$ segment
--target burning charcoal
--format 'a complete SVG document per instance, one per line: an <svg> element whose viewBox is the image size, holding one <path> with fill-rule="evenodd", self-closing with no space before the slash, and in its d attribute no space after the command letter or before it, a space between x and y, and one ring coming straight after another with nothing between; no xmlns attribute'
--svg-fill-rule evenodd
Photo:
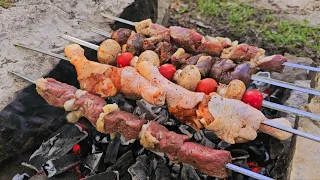
<svg viewBox="0 0 320 180"><path fill-rule="evenodd" d="M45 173L38 173L29 178L29 180L47 180L48 178ZM55 178L64 174L65 173L55 176L57 177L52 177L51 179ZM79 176L79 175L77 172L76 174Z"/></svg>
<svg viewBox="0 0 320 180"><path fill-rule="evenodd" d="M181 172L181 179L184 180L200 180L200 178L194 168L194 167L188 164L183 163L183 166Z"/></svg>
<svg viewBox="0 0 320 180"><path fill-rule="evenodd" d="M141 161L137 161L136 163L129 167L128 171L130 174L132 178L132 179L139 180L144 180L148 179L149 175L148 177L149 172L148 170Z"/></svg>
<svg viewBox="0 0 320 180"><path fill-rule="evenodd" d="M43 166L43 168L48 177L51 177L60 174L64 172L75 165L80 163L80 160L78 155L74 154L68 154L56 159L52 159L46 162Z"/></svg>
<svg viewBox="0 0 320 180"><path fill-rule="evenodd" d="M150 158L146 155L140 155L142 156L138 156L136 159L136 160L141 162L145 167L148 171L148 176L150 176L155 166L153 164Z"/></svg>
<svg viewBox="0 0 320 180"><path fill-rule="evenodd" d="M193 136L193 132L190 132L189 129L190 129L189 126L185 125L181 125L180 124L179 129L181 132L182 133L186 135L190 138Z"/></svg>
<svg viewBox="0 0 320 180"><path fill-rule="evenodd" d="M218 148L223 150L231 146L229 143L222 141L217 145Z"/></svg>
<svg viewBox="0 0 320 180"><path fill-rule="evenodd" d="M86 176L90 174L91 173L95 173L91 171L93 170L92 169L84 163L82 162L77 166L77 170L80 171L80 172L82 176Z"/></svg>
<svg viewBox="0 0 320 180"><path fill-rule="evenodd" d="M107 148L106 155L104 159L105 164L106 163L108 162L112 163L115 163L117 158L118 153L121 141L120 138L119 134L114 140L109 143Z"/></svg>
<svg viewBox="0 0 320 180"><path fill-rule="evenodd" d="M103 172L101 173L87 177L85 180L117 180L119 179L118 175L119 176L118 172Z"/></svg>
<svg viewBox="0 0 320 180"><path fill-rule="evenodd" d="M42 171L42 167L48 160L52 159L56 159L68 153L73 147L76 144L87 137L88 133L81 128L80 126L73 124L66 124L55 133L50 139L43 143L42 144L39 149L34 152L31 156L28 163L23 163L23 165L27 165L26 166L36 170L38 172Z"/></svg>
<svg viewBox="0 0 320 180"><path fill-rule="evenodd" d="M115 164L107 168L106 172L108 172L115 171L115 170L119 172L119 178L122 179L130 179L130 174L128 173L128 169L134 162L134 158L132 154L132 151L128 151L128 152L124 154L117 160Z"/></svg>
<svg viewBox="0 0 320 180"><path fill-rule="evenodd" d="M130 103L129 100L126 99L123 95L119 94L118 95L110 97L106 97L108 98L106 100L108 104L110 104L114 103L118 104L119 108L124 111L132 113L134 110L133 103Z"/></svg>
<svg viewBox="0 0 320 180"><path fill-rule="evenodd" d="M80 175L79 173L72 171L67 171L63 173L53 177L49 178L49 180L72 180L79 179ZM42 180L44 179L40 179L38 180Z"/></svg>
<svg viewBox="0 0 320 180"><path fill-rule="evenodd" d="M217 143L221 142L221 138L220 140L213 132L207 130L203 130L205 136L211 141L216 144L219 144Z"/></svg>
<svg viewBox="0 0 320 180"><path fill-rule="evenodd" d="M21 174L20 176L20 174L16 174L12 179L13 180L27 180L31 177L27 174L25 173Z"/></svg>
<svg viewBox="0 0 320 180"><path fill-rule="evenodd" d="M215 144L209 140L209 139L204 136L202 136L202 139L200 143L201 144L210 148L214 148L213 149L215 148Z"/></svg>
<svg viewBox="0 0 320 180"><path fill-rule="evenodd" d="M250 155L250 159L255 161L259 163L260 163L264 162L266 158L266 153L265 155L266 150L265 149L261 149L255 146L249 146L249 147L248 151Z"/></svg>
<svg viewBox="0 0 320 180"><path fill-rule="evenodd" d="M172 165L172 170L177 173L180 173L181 165L177 163L176 163Z"/></svg>
<svg viewBox="0 0 320 180"><path fill-rule="evenodd" d="M99 153L95 154L92 154L88 155L85 161L86 165L90 166L88 167L90 168L94 171L97 171L98 166L101 161L101 160L103 153Z"/></svg>
<svg viewBox="0 0 320 180"><path fill-rule="evenodd" d="M232 149L230 150L232 157L236 158L234 157L236 157L249 155L248 151L241 149Z"/></svg>
<svg viewBox="0 0 320 180"><path fill-rule="evenodd" d="M202 136L200 132L195 132L193 135L194 139L197 141L201 141L202 140Z"/></svg>
<svg viewBox="0 0 320 180"><path fill-rule="evenodd" d="M176 126L177 125L177 121L171 118L169 118L168 121L163 124L163 125L172 126Z"/></svg>
<svg viewBox="0 0 320 180"><path fill-rule="evenodd" d="M155 179L158 180L170 180L171 178L170 170L169 169L165 164L163 161L159 161L155 170Z"/></svg>
<svg viewBox="0 0 320 180"><path fill-rule="evenodd" d="M156 106L150 104L143 100L137 100L136 102L137 106L141 109L143 113L146 113L145 119L150 120L152 120L156 118L157 116L155 112L154 112L152 108L155 108Z"/></svg>
<svg viewBox="0 0 320 180"><path fill-rule="evenodd" d="M161 109L160 113L158 115L155 119L155 121L159 123L159 124L163 124L168 121L169 117L169 114L167 110L163 109Z"/></svg>

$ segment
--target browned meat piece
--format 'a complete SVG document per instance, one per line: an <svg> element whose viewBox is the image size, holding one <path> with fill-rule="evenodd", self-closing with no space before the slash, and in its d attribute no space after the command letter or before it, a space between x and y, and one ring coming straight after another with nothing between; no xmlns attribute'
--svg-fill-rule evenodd
<svg viewBox="0 0 320 180"><path fill-rule="evenodd" d="M62 108L64 107L64 103L69 100L74 98L77 90L78 89L74 87L51 78L41 78L37 80L36 81L36 89L39 95L43 97L46 101L47 103L56 107L60 107Z"/></svg>
<svg viewBox="0 0 320 180"><path fill-rule="evenodd" d="M288 61L287 60L287 59L281 55L275 55L271 56L268 56L259 58L255 63L257 64L257 67L263 70L268 71L273 71L281 73L283 70L285 66L283 66L283 63Z"/></svg>
<svg viewBox="0 0 320 180"><path fill-rule="evenodd" d="M192 30L185 28L175 26L171 26L170 29L170 36L172 39L178 46L183 48L188 51L195 52L196 52L198 47L201 45L201 41L203 37L202 35L193 30Z"/></svg>
<svg viewBox="0 0 320 180"><path fill-rule="evenodd" d="M212 176L220 178L226 178L228 175L228 171L225 167L226 164L231 162L232 157L229 151L219 150L212 149L205 146L202 146L196 143L192 142L185 142L178 153L178 158L180 162L182 162L190 164L201 171L202 172L210 176Z"/></svg>
<svg viewBox="0 0 320 180"><path fill-rule="evenodd" d="M73 110L77 110L81 112L81 115L85 117L91 122L93 126L95 126L100 114L104 111L103 110L102 108L106 105L106 103L104 99L97 96L84 91L78 90L78 92L80 95L81 96L78 95L75 101L73 106Z"/></svg>
<svg viewBox="0 0 320 180"><path fill-rule="evenodd" d="M254 46L252 46L245 44L240 44L238 45L234 45L231 47L224 49L220 57L223 58L230 59L234 61L254 61L265 54L265 50L262 49Z"/></svg>
<svg viewBox="0 0 320 180"><path fill-rule="evenodd" d="M132 32L126 44L126 50L127 52L131 52L132 54L136 55L140 54L143 50L143 44L145 37L143 34L137 33Z"/></svg>
<svg viewBox="0 0 320 180"><path fill-rule="evenodd" d="M113 32L112 36L110 37L116 41L122 46L125 44L126 44L126 43L132 32L132 30L124 28L121 28Z"/></svg>
<svg viewBox="0 0 320 180"><path fill-rule="evenodd" d="M220 56L221 52L222 54L223 49L231 46L231 40L228 38L217 37L215 38L208 36L207 36L202 40L202 44L199 46L198 50L199 52L208 54L214 56Z"/></svg>
<svg viewBox="0 0 320 180"><path fill-rule="evenodd" d="M119 133L127 140L137 139L139 135L139 133L142 127L146 122L147 124L147 120L140 119L136 116L130 113L122 111L112 111L112 112L104 116L103 120L104 122L104 132L109 134L117 132Z"/></svg>
<svg viewBox="0 0 320 180"><path fill-rule="evenodd" d="M256 68L251 64L253 63L248 62L244 62L244 63L237 65L235 69L233 71L224 73L221 77L219 82L221 83L228 84L233 80L236 79L240 80L248 86L250 84L251 80L251 76L255 71L256 73Z"/></svg>
<svg viewBox="0 0 320 180"><path fill-rule="evenodd" d="M247 62L245 62L241 64L236 64L230 60L225 59L221 59L220 61L215 62L211 69L210 76L212 78L213 78L219 82L219 83L228 84L233 80L236 79L240 80L247 85L249 85L251 80L251 75L256 72L256 68L253 63Z"/></svg>
<svg viewBox="0 0 320 180"><path fill-rule="evenodd" d="M143 126L141 133L141 138L140 143L146 148L166 153L170 159L178 162L187 163L192 165L200 171L212 176L223 178L227 177L227 171L225 167L226 164L231 162L231 154L227 151L215 150L192 142L188 142L189 138L185 135L181 135L173 132L168 131L165 127L155 122L151 122Z"/></svg>
<svg viewBox="0 0 320 180"><path fill-rule="evenodd" d="M285 140L291 137L293 135L290 133L288 133L284 131L268 126L263 124L261 124L259 128L260 131L266 134L268 134L280 140ZM284 118L279 118L275 119L272 119L267 121L272 121L273 123L281 125L281 126L292 127L291 123L287 120Z"/></svg>
<svg viewBox="0 0 320 180"><path fill-rule="evenodd" d="M184 66L183 64L181 68L185 67L187 65L196 65L196 64L201 56L205 56L205 54L197 54L199 55L192 56L190 57L186 60Z"/></svg>
<svg viewBox="0 0 320 180"><path fill-rule="evenodd" d="M235 79L234 79L227 85L220 83L217 90L217 93L221 96L226 98L235 99L241 100L246 90L246 86L245 85L241 80Z"/></svg>
<svg viewBox="0 0 320 180"><path fill-rule="evenodd" d="M187 59L192 56L184 51L186 50L182 49L184 48L179 48L171 57L171 62L177 69L179 68L181 64L185 64Z"/></svg>
<svg viewBox="0 0 320 180"><path fill-rule="evenodd" d="M226 72L232 71L237 65L232 61L228 59L221 59L217 61L213 64L213 65L210 72L210 77L214 79L219 82L222 75L223 74Z"/></svg>
<svg viewBox="0 0 320 180"><path fill-rule="evenodd" d="M213 62L213 58L210 56L201 56L198 60L195 66L199 69L200 72L202 77L207 77L211 69Z"/></svg>
<svg viewBox="0 0 320 180"><path fill-rule="evenodd" d="M163 64L169 61L172 55L173 48L171 44L167 42L161 42L159 43L158 43L156 48L155 51L158 55L160 59L160 64Z"/></svg>
<svg viewBox="0 0 320 180"><path fill-rule="evenodd" d="M115 40L111 39L106 39L108 40L103 41L98 48L97 53L97 57L99 62L103 64L109 64L114 65L116 64L116 60L118 55L121 51L121 47Z"/></svg>

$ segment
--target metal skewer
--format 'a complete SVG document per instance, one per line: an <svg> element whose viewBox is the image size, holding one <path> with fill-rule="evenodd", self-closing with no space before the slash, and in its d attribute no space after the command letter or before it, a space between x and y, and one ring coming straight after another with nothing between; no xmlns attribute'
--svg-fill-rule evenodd
<svg viewBox="0 0 320 180"><path fill-rule="evenodd" d="M320 96L320 91L310 88L307 88L295 85L294 84L281 81L273 79L263 77L255 75L251 75L251 80L258 81L266 83L285 88L299 91L315 95ZM77 43L81 45L92 49L97 50L99 46L96 45L82 40L68 35L63 34L61 37L70 41L73 42Z"/></svg>
<svg viewBox="0 0 320 180"><path fill-rule="evenodd" d="M273 103L267 101L263 101L263 106L273 109L286 112L293 113L299 116L303 116L318 120L320 119L320 115L315 115L317 114L310 113L296 109ZM282 126L279 126L279 124L274 123L266 121L262 121L262 123L275 128L301 136L315 141L320 142L320 137L319 137L309 134L296 130L295 129ZM51 55L49 54L53 54L51 52L49 53L46 51L34 48L30 48L26 46L20 46L29 49L34 50L41 53ZM12 72L12 73L21 77L24 78L24 76L20 75L17 73ZM26 79L31 82L31 80L29 79L30 80Z"/></svg>
<svg viewBox="0 0 320 180"><path fill-rule="evenodd" d="M272 178L270 178L254 172L243 168L230 163L228 163L224 166L227 168L242 174L255 178L261 180L275 180ZM29 78L24 75L17 73L18 72L8 71L11 73L32 83L35 84L35 80L33 80Z"/></svg>
<svg viewBox="0 0 320 180"><path fill-rule="evenodd" d="M292 63L288 62L285 62L281 65L292 67L299 68L312 71L320 72L320 68L307 66L299 64ZM135 24L135 22L133 22L117 17L107 14L103 13L101 13L102 16L119 22L123 22L122 23L134 26Z"/></svg>

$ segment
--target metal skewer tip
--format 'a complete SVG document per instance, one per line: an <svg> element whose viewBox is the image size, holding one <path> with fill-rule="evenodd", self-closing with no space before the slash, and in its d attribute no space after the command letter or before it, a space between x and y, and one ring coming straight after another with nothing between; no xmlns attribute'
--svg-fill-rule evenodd
<svg viewBox="0 0 320 180"><path fill-rule="evenodd" d="M99 46L96 45L82 40L65 34L64 33L61 37L72 42L74 42L89 48L94 50L98 50Z"/></svg>
<svg viewBox="0 0 320 180"><path fill-rule="evenodd" d="M125 24L126 24L134 26L135 24L135 23L124 19L113 16L108 14L102 13L101 14L102 16L116 21L121 22Z"/></svg>
<svg viewBox="0 0 320 180"><path fill-rule="evenodd" d="M32 83L35 84L35 80L33 80L23 75L13 71L8 71L8 72L17 76L23 79L27 80L27 81Z"/></svg>
<svg viewBox="0 0 320 180"><path fill-rule="evenodd" d="M68 61L70 60L66 57L55 53L49 52L51 51L46 51L41 49L30 47L20 44L13 44L16 46L32 50L38 52L49 55L53 57L54 57Z"/></svg>
<svg viewBox="0 0 320 180"><path fill-rule="evenodd" d="M111 37L111 33L107 32L97 28L93 27L92 27L89 29L93 32L106 37L110 38Z"/></svg>

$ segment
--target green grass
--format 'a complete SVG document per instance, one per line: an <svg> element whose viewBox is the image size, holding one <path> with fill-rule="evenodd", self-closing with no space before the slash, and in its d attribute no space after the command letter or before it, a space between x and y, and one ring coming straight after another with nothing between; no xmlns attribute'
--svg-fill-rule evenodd
<svg viewBox="0 0 320 180"><path fill-rule="evenodd" d="M277 46L285 47L290 48L300 48L305 47L310 48L315 51L320 51L320 28L316 27L310 27L307 22L294 22L287 20L280 19L272 15L270 11L258 9L247 4L237 2L237 1L228 2L223 0L198 0L198 7L202 13L206 16L211 16L216 17L221 20L225 23L229 30L232 31L240 36L245 36L249 30L253 31L257 35L263 38L264 41L272 43Z"/></svg>
<svg viewBox="0 0 320 180"><path fill-rule="evenodd" d="M11 7L13 4L12 0L0 0L0 7L7 8Z"/></svg>

